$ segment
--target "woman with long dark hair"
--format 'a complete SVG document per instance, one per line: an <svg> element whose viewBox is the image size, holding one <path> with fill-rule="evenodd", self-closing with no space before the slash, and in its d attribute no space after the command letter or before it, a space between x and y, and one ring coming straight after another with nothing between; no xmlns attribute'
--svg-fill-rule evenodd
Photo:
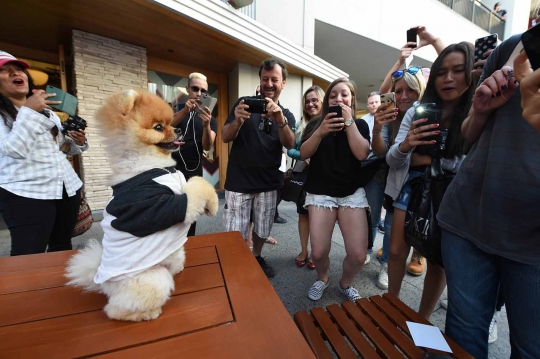
<svg viewBox="0 0 540 359"><path fill-rule="evenodd" d="M427 167L431 165L431 148L437 141L424 139L430 136L439 136L442 130L448 131L445 149L442 153L442 167L445 171L456 173L470 146L461 133L461 126L471 106L475 87L472 73L474 58L474 49L471 43L462 42L448 46L438 57L431 68L431 74L421 104L434 103L441 112L439 123L426 125L423 123L428 119L415 117L415 108L410 109L402 122L394 144L387 155L387 162L391 168L407 168L409 179L421 177ZM404 185L394 204L394 213L390 246L389 265L389 293L399 296L410 246L406 243L404 230L405 216L412 189L409 185ZM419 313L428 320L446 284L444 269L428 261L427 270Z"/></svg>
<svg viewBox="0 0 540 359"><path fill-rule="evenodd" d="M35 90L31 77L26 69L29 65L0 50L0 211L10 231L12 243L11 256L45 252L48 246L48 252L72 249L71 238L76 221L81 198L80 190L82 183L66 158L66 154L80 154L88 147L84 132L67 131L69 136L62 134L62 125L58 116L51 111L49 106L60 102L47 100L55 94L48 94L41 90Z"/></svg>
<svg viewBox="0 0 540 359"><path fill-rule="evenodd" d="M302 98L303 110L303 114L302 118L295 129L295 146L287 151L288 155L292 158L298 161L303 161L304 171L307 171L309 167L309 159L304 160L300 155L300 150L302 137L305 127L309 124L311 120L320 115L322 108L323 101L325 93L319 86L312 86L305 91ZM297 212L299 215L298 226L301 248L301 253L295 258L295 262L298 267L303 267L307 264L308 269L314 269L315 265L309 257L308 253L309 233L309 212L304 208L305 200L305 189L297 202Z"/></svg>
<svg viewBox="0 0 540 359"><path fill-rule="evenodd" d="M343 272L338 288L350 301L354 301L360 297L358 290L352 287L352 282L363 266L366 258L367 250L368 228L366 211L368 207L366 195L361 183L362 179L361 161L367 158L369 151L369 128L365 120L354 120L356 109L356 93L354 85L346 78L339 78L330 84L326 92L320 117L311 121L306 128L303 137L300 152L302 158L310 160L310 168L305 188L307 193L305 203L309 213L309 221L311 245L311 255L319 279L309 288L308 297L313 300L319 300L329 284L328 272L330 263L329 256L332 234L337 220L344 238L346 254L343 264ZM342 116L328 110L331 105L341 106Z"/></svg>

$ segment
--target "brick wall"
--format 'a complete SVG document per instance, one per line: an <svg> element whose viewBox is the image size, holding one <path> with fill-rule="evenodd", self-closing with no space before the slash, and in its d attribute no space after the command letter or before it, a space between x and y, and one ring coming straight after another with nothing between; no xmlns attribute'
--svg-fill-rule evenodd
<svg viewBox="0 0 540 359"><path fill-rule="evenodd" d="M94 114L96 110L108 96L114 92L135 89L147 89L147 57L145 48L133 45L108 38L77 30L73 30L74 79L79 103L79 115L88 122L87 136L90 147L82 156L82 170L87 198L92 210L100 210L104 208L112 193L108 183L110 169L104 148L97 130L97 125L94 120Z"/></svg>

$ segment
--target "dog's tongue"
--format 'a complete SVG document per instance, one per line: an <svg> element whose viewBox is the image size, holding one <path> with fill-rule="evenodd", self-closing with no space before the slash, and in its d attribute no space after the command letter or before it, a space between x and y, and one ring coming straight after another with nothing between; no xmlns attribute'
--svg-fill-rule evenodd
<svg viewBox="0 0 540 359"><path fill-rule="evenodd" d="M183 143L184 142L177 141L173 141L173 144L177 146L181 146Z"/></svg>

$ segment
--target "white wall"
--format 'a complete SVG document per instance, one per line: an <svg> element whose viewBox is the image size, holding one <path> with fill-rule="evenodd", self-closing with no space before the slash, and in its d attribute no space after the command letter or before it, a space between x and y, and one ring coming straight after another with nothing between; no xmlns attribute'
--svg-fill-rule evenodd
<svg viewBox="0 0 540 359"><path fill-rule="evenodd" d="M256 20L266 26L299 45L304 46L304 0L258 0L256 3Z"/></svg>
<svg viewBox="0 0 540 359"><path fill-rule="evenodd" d="M398 49L406 43L406 30L412 26L423 25L433 34L442 38L446 45L463 41L468 41L474 43L475 39L484 36L488 33L438 1L432 0L393 0L377 1L339 0L328 1L324 0L316 0L316 18L320 20ZM415 55L430 61L435 61L436 53L431 46L417 51Z"/></svg>

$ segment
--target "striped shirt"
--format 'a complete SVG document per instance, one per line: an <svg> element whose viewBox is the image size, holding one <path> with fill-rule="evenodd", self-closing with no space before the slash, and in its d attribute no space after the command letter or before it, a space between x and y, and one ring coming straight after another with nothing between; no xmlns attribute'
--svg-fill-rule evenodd
<svg viewBox="0 0 540 359"><path fill-rule="evenodd" d="M52 111L48 111L49 117L34 111L27 107L21 107L15 121L7 118L7 125L5 119L0 115L0 187L17 195L28 198L48 200L55 199L62 199L63 186L70 197L83 185L69 162L65 153L59 150L64 145L69 142L69 149L66 153L71 155L80 154L88 148L88 144L79 147L70 137L64 136L61 132L62 128L60 120ZM59 130L55 141L51 132L55 125Z"/></svg>

